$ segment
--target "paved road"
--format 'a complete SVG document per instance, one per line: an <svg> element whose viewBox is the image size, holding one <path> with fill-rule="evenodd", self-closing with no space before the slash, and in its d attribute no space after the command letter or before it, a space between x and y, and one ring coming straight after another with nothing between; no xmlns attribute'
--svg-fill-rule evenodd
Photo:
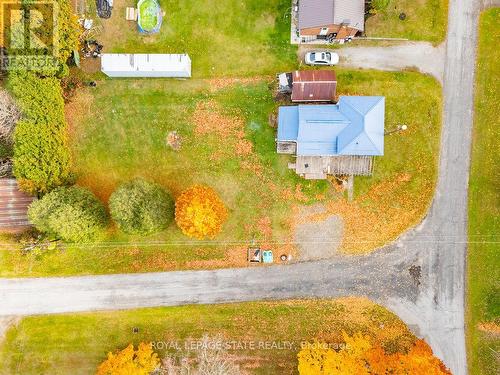
<svg viewBox="0 0 500 375"><path fill-rule="evenodd" d="M304 297L334 297L362 294L390 308L411 326L414 332L428 341L436 353L456 375L467 374L466 365L464 330L464 268L466 251L467 193L473 104L472 99L478 12L481 5L479 0L451 0L444 77L444 120L441 146L440 171L436 195L430 213L421 225L403 236L394 244L367 256L357 257L337 257L329 260L291 265L246 269L231 269L212 271L199 271L38 279L0 279L0 316L39 314L126 308L194 303L208 303ZM420 267L421 276L418 280L408 271L413 267Z"/></svg>

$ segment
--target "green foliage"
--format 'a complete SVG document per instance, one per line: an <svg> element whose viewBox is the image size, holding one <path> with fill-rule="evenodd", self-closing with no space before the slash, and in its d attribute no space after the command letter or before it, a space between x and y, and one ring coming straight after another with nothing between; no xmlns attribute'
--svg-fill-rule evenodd
<svg viewBox="0 0 500 375"><path fill-rule="evenodd" d="M371 3L371 8L375 10L375 11L384 10L386 9L388 5L390 0L372 0Z"/></svg>
<svg viewBox="0 0 500 375"><path fill-rule="evenodd" d="M78 23L77 18L73 13L71 9L71 3L67 0L56 0L59 7L58 22L58 58L61 64L64 65L74 49L78 49L79 39L81 28Z"/></svg>
<svg viewBox="0 0 500 375"><path fill-rule="evenodd" d="M469 373L473 375L500 373L500 362L497 354L500 350L500 336L494 333L500 324L500 302L499 298L500 262L500 255L498 243L498 233L500 233L500 195L498 173L500 169L500 160L498 153L500 142L498 135L499 120L498 111L500 104L500 64L498 64L500 53L498 46L500 42L500 8L493 8L482 13L480 20L476 80L474 96L475 104L471 168L469 183L468 231L469 239L467 264L468 268L467 285L467 317ZM489 323L491 331L487 329Z"/></svg>
<svg viewBox="0 0 500 375"><path fill-rule="evenodd" d="M14 174L18 180L22 189L31 194L48 192L56 187L69 183L71 179L70 166L70 154L67 146L66 125L64 114L64 104L60 82L57 78L53 77L40 78L35 72L12 72L9 76L8 86L15 98L25 118L18 122L14 135Z"/></svg>
<svg viewBox="0 0 500 375"><path fill-rule="evenodd" d="M7 158L11 156L12 155L12 151L11 146L4 141L0 140L0 158Z"/></svg>
<svg viewBox="0 0 500 375"><path fill-rule="evenodd" d="M68 184L71 180L70 167L70 154L67 146L66 131L66 124L64 114L64 102L59 78L67 75L68 69L66 62L73 50L77 48L80 30L76 17L72 14L70 2L66 0L51 0L55 3L58 14L56 29L57 54L55 56L55 67L51 65L42 71L32 71L27 68L23 69L19 67L11 71L8 78L8 86L23 114L24 119L18 123L14 136L14 174L18 180L21 188L31 194L48 192L58 186ZM51 23L42 23L32 30L36 36L51 35L54 31ZM21 30L24 24L20 23L12 27L13 38L22 36ZM23 0L23 5L28 6L33 0ZM16 51L9 51L11 55Z"/></svg>
<svg viewBox="0 0 500 375"><path fill-rule="evenodd" d="M165 229L172 220L174 207L172 198L160 185L148 182L142 179L136 179L122 185L111 195L109 203L112 218L123 232L133 234L150 234Z"/></svg>
<svg viewBox="0 0 500 375"><path fill-rule="evenodd" d="M66 145L66 138L63 132L54 131L50 126L45 126L31 120L22 120L17 123L14 137L15 141L14 148L14 174L18 180L22 190L32 194L48 192L56 187L69 183L71 178L69 167L69 162L70 158L69 151Z"/></svg>
<svg viewBox="0 0 500 375"><path fill-rule="evenodd" d="M49 77L41 78L35 72L25 71L14 71L9 74L8 87L13 96L16 98L16 102L25 117L37 122L43 122L55 124L59 130L65 127L64 110L64 104L60 80L55 77Z"/></svg>
<svg viewBox="0 0 500 375"><path fill-rule="evenodd" d="M48 2L53 3L57 16L56 22L54 25L49 22L37 22L36 18L24 20L13 25L10 30L13 41L19 40L24 37L24 26L25 22L35 22L37 25L30 30L36 38L31 38L29 47L36 46L38 41L53 37L55 43L54 48L54 55L50 54L46 56L46 52L42 48L37 58L38 63L43 60L47 68L41 69L41 64L36 70L44 76L51 75L56 75L60 77L65 74L67 74L66 63L73 50L78 49L79 39L81 28L77 20L71 9L71 3L67 0L48 0ZM8 49L9 55L15 57L15 63L16 69L26 70L32 63L32 57L33 51L27 54L19 49ZM39 2L35 0L22 0L22 5L29 9L31 3L35 3ZM28 15L28 11L23 14ZM34 13L30 13L32 18Z"/></svg>
<svg viewBox="0 0 500 375"><path fill-rule="evenodd" d="M56 236L68 242L86 242L96 239L105 228L108 222L106 211L102 203L88 190L77 186L68 188L64 187L58 188L49 193L39 200L33 202L29 208L28 213L29 220L34 224L37 229L48 234Z"/></svg>

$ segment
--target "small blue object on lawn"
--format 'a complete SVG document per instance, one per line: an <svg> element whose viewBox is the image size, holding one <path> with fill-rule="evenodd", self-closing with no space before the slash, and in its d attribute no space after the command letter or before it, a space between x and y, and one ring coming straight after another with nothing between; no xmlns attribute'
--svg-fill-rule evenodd
<svg viewBox="0 0 500 375"><path fill-rule="evenodd" d="M266 263L273 263L273 252L270 250L264 250L262 254L263 262Z"/></svg>

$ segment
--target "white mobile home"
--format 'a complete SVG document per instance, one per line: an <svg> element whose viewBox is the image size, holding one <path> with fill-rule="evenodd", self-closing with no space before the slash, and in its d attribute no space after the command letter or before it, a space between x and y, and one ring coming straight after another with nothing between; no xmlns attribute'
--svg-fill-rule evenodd
<svg viewBox="0 0 500 375"><path fill-rule="evenodd" d="M187 78L191 78L191 60L188 54L101 54L101 71L109 77L160 77Z"/></svg>

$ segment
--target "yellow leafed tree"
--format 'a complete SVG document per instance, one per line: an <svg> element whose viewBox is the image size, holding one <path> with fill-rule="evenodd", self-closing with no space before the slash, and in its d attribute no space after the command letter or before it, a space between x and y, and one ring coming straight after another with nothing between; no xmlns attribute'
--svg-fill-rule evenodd
<svg viewBox="0 0 500 375"><path fill-rule="evenodd" d="M124 349L115 353L109 352L107 358L98 368L97 375L148 375L158 368L160 362L157 354L153 352L151 343L140 343L135 351L133 344L130 344Z"/></svg>
<svg viewBox="0 0 500 375"><path fill-rule="evenodd" d="M372 346L368 337L364 337L361 333L356 333L352 337L344 333L345 348L338 351L330 348L325 344L315 343L302 349L298 354L298 370L301 375L382 375L391 374L420 375L424 374L435 375L451 375L449 371L439 359L434 356L430 347L422 340L418 340L408 353L386 354L380 345Z"/></svg>
<svg viewBox="0 0 500 375"><path fill-rule="evenodd" d="M175 208L175 221L185 235L199 239L214 238L221 230L223 224L227 218L228 214L227 208L214 190L210 187L199 185L195 185L182 193L176 201Z"/></svg>

